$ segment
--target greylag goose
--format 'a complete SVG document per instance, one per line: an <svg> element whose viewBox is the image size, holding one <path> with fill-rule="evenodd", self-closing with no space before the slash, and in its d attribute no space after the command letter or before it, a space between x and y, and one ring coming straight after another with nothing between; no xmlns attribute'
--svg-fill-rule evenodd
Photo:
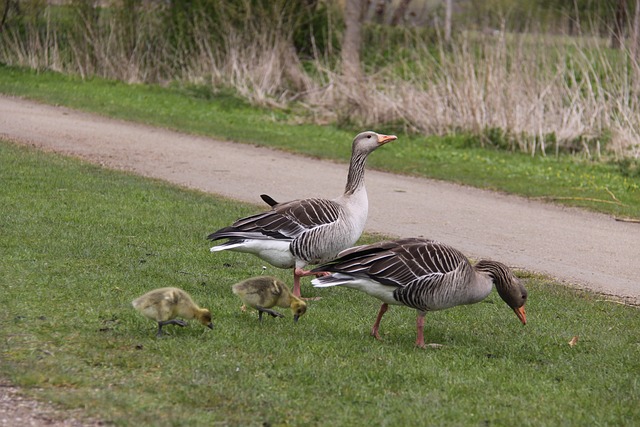
<svg viewBox="0 0 640 427"><path fill-rule="evenodd" d="M444 244L416 237L350 248L340 253L337 259L313 269L311 273L333 273L313 280L312 284L317 287L344 286L357 289L377 298L383 302L371 332L374 337L381 339L378 331L381 319L389 304L407 306L417 310L417 346L425 348L423 331L425 312L445 309L459 305L477 303L488 296L494 284L500 296L513 310L522 323L526 324L524 304L527 298L527 291L506 265L494 261L481 260L474 265L458 250Z"/></svg>
<svg viewBox="0 0 640 427"><path fill-rule="evenodd" d="M227 250L250 253L279 268L294 268L294 280L293 295L300 297L300 277L310 274L303 268L308 264L316 264L333 259L340 251L353 246L360 236L364 228L368 213L368 201L364 179L366 160L369 154L379 147L398 138L393 135L383 135L369 131L358 134L353 141L351 158L345 190L342 196L332 200L316 198L300 199L288 202L278 203L268 196L262 198L273 208L268 211L237 220L236 222L209 235L207 239L214 241L227 238L226 242L211 248L212 252Z"/></svg>
<svg viewBox="0 0 640 427"><path fill-rule="evenodd" d="M270 309L275 306L284 307L289 307L293 314L294 323L298 321L299 317L306 313L307 303L292 294L286 284L274 277L268 276L258 276L247 279L232 286L232 290L245 304L250 306L259 311L259 320L262 321L262 314L266 313L274 317L285 317L280 313Z"/></svg>
<svg viewBox="0 0 640 427"><path fill-rule="evenodd" d="M158 323L157 338L163 335L162 326L172 324L183 327L188 324L184 321L175 317L182 317L186 319L196 319L201 323L211 329L213 329L212 318L210 311L199 307L193 301L191 297L188 293L181 289L173 287L166 287L153 290L135 299L132 303L133 307L146 317L155 321Z"/></svg>

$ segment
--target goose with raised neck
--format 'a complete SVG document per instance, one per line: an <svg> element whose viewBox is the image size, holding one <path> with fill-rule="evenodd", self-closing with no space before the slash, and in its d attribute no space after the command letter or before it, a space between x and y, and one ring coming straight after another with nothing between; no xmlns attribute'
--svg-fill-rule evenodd
<svg viewBox="0 0 640 427"><path fill-rule="evenodd" d="M374 150L387 143L398 138L393 135L385 135L370 131L359 133L354 139L352 146L352 154L344 193L336 199L310 198L280 203L265 194L261 197L273 208L268 211L237 220L230 226L222 228L208 236L208 240L215 241L228 238L226 242L211 248L212 252L227 250L250 253L278 268L294 268L294 278L293 295L300 297L300 278L310 274L303 268L310 264L317 264L331 260L341 251L354 245L364 230L368 214L368 200L364 180L366 159Z"/></svg>

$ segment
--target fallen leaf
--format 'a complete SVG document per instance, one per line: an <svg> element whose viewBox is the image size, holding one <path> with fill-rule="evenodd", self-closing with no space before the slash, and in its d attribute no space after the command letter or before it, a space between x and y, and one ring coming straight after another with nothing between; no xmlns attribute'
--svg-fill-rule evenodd
<svg viewBox="0 0 640 427"><path fill-rule="evenodd" d="M578 340L578 336L573 336L571 340L568 343L570 347L572 347L576 345Z"/></svg>

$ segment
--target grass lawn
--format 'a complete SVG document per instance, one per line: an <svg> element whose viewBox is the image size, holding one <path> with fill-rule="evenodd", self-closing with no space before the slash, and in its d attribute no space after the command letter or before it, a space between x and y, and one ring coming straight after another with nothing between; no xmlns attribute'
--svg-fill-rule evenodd
<svg viewBox="0 0 640 427"><path fill-rule="evenodd" d="M227 93L212 95L210 90L200 87L164 88L156 86L132 85L98 79L85 80L48 72L40 73L0 65L0 93L15 95L105 115L217 138L270 146L311 156L346 161L350 154L350 142L359 129L340 129L333 126L319 126L299 123L302 119L294 112L254 108ZM582 207L621 217L640 218L640 164L636 161L623 166L615 163L595 162L568 155L541 157L490 148L481 148L468 136L437 137L433 136L410 136L399 134L400 140L393 150L381 151L367 161L369 167L400 173L434 178ZM373 129L385 133L394 133L394 129Z"/></svg>
<svg viewBox="0 0 640 427"><path fill-rule="evenodd" d="M259 325L256 312L242 313L230 285L262 271L263 262L247 254L211 253L205 235L239 217L256 211L254 207L69 159L0 141L0 231L0 373L35 396L118 425L194 426L229 425L550 425L640 425L640 311L521 272L529 293L526 327L522 325L494 291L483 303L427 314L426 340L446 345L440 350L415 348L415 311L393 306L381 324L382 343L368 335L379 305L377 300L350 289L315 289L303 280L303 295L323 297L311 302L306 315L295 325L289 311L284 319L267 318ZM178 286L191 293L197 303L213 311L213 332L192 321L187 328L164 328L172 335L156 340L155 325L134 311L129 302L144 292L160 286ZM291 283L290 272L269 267L266 271ZM567 343L575 336L579 339L573 347Z"/></svg>

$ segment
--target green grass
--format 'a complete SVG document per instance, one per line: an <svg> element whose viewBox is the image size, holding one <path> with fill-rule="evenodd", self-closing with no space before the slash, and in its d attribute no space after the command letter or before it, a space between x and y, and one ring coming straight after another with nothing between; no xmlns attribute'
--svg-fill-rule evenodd
<svg viewBox="0 0 640 427"><path fill-rule="evenodd" d="M212 94L209 89L200 87L178 87L164 88L157 86L131 85L98 79L85 80L48 72L39 73L0 65L0 93L15 95L110 116L223 139L270 146L311 156L345 161L349 158L350 142L358 130L298 123L302 120L294 111L279 111L254 108L228 93ZM400 141L390 149L381 150L369 159L369 167L401 173L434 178L577 206L622 217L640 218L640 188L637 161L623 164L590 161L573 156L540 157L490 148L480 148L467 136L436 137L432 136L417 137L400 134ZM383 128L376 131L389 133L397 130Z"/></svg>
<svg viewBox="0 0 640 427"><path fill-rule="evenodd" d="M528 324L523 327L494 291L485 302L428 314L426 321L426 339L446 345L440 350L415 349L415 311L394 306L385 317L381 326L384 342L377 342L367 334L380 304L374 298L350 289L314 289L304 280L303 294L323 298L311 303L306 315L295 325L289 311L284 319L267 318L259 325L255 312L242 313L229 285L260 272L263 263L248 254L209 253L206 234L258 208L83 163L79 161L0 142L0 233L0 373L36 397L120 425L456 425L632 425L640 423L640 311L604 300L595 295L566 288L541 277L520 273L529 291ZM213 311L213 332L192 321L187 328L166 328L172 335L156 340L154 324L131 309L130 301L147 290L162 286L177 286L189 291L197 302ZM268 272L291 282L290 272L269 267ZM567 345L573 336L580 336L576 346Z"/></svg>

